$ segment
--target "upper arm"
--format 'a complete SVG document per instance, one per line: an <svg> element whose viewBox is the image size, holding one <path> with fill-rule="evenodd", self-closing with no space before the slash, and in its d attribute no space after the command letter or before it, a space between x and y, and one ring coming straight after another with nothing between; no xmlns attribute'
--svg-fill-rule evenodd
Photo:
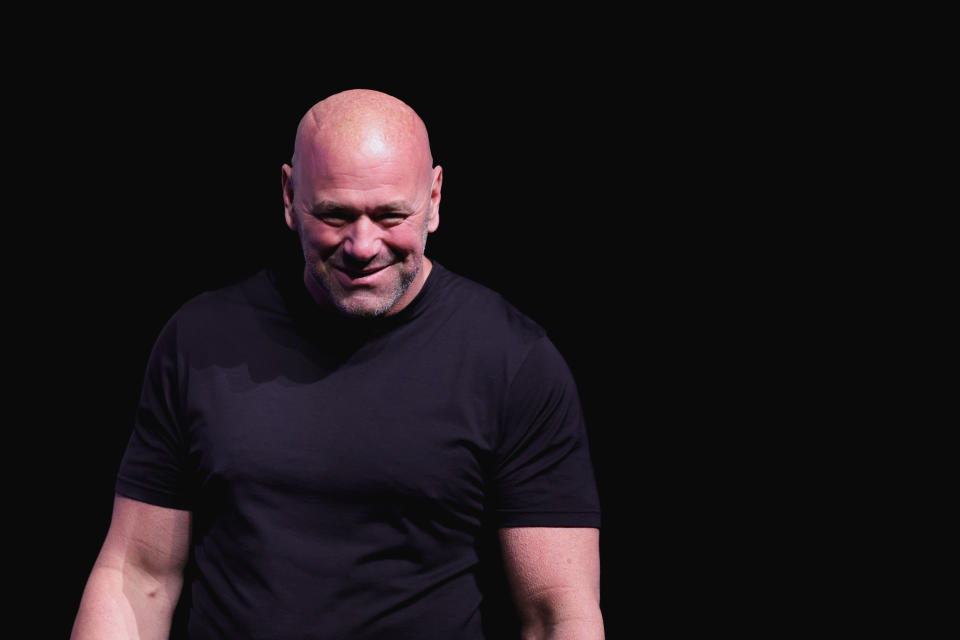
<svg viewBox="0 0 960 640"><path fill-rule="evenodd" d="M182 574L188 558L192 512L156 506L116 494L114 502L113 513L109 529L97 563L101 565L123 570L133 567L159 579Z"/></svg>
<svg viewBox="0 0 960 640"><path fill-rule="evenodd" d="M513 527L499 529L505 572L513 597L522 620L569 618L595 618L599 616L600 584L599 529L583 527Z"/></svg>
<svg viewBox="0 0 960 640"><path fill-rule="evenodd" d="M558 522L566 527L595 528L600 526L600 504L584 418L577 389L571 373L559 352L547 337L543 335L528 351L506 390L499 418L498 437L494 448L490 487L496 527L523 528L555 527Z"/></svg>

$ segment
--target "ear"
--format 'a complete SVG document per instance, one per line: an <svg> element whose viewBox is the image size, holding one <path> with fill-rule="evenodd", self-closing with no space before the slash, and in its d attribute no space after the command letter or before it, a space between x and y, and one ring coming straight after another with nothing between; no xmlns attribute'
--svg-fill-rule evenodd
<svg viewBox="0 0 960 640"><path fill-rule="evenodd" d="M430 212L428 222L428 231L432 233L438 228L439 222L439 208L441 197L441 193L443 173L442 168L439 164L433 170L433 178L430 202Z"/></svg>
<svg viewBox="0 0 960 640"><path fill-rule="evenodd" d="M287 164L282 164L282 184L284 211L284 215L287 226L292 230L297 231L297 221L296 216L293 210L294 193L293 189L292 170L291 166Z"/></svg>

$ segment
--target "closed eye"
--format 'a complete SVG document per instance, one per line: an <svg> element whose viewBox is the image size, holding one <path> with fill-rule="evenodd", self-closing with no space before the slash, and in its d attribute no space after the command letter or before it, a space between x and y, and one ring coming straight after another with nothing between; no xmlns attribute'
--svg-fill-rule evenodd
<svg viewBox="0 0 960 640"><path fill-rule="evenodd" d="M329 224L341 225L350 219L350 216L344 212L338 211L326 211L324 212L315 212L314 215L316 218Z"/></svg>
<svg viewBox="0 0 960 640"><path fill-rule="evenodd" d="M338 203L325 200L317 203L310 213L317 219L332 226L341 226L351 222L363 214L356 210ZM371 218L374 222L391 226L398 224L414 213L412 208L401 202L392 202L375 208L370 213Z"/></svg>

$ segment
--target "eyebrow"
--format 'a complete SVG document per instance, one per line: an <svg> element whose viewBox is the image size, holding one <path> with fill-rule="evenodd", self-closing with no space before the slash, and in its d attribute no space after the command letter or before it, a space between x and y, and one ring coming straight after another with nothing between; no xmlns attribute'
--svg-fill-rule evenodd
<svg viewBox="0 0 960 640"><path fill-rule="evenodd" d="M409 204L402 200L396 200L373 208L373 213L379 213L392 212L408 214L414 213L414 209ZM314 205L311 212L318 213L322 213L338 211L354 211L353 207L332 201L326 200L321 200Z"/></svg>

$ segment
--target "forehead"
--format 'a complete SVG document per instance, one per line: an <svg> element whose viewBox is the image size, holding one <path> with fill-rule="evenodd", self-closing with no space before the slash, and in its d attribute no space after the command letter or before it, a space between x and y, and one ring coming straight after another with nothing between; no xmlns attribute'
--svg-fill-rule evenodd
<svg viewBox="0 0 960 640"><path fill-rule="evenodd" d="M369 136L359 140L354 140L347 144L324 144L320 141L304 146L299 158L296 183L301 196L315 201L326 200L337 200L349 205L353 202L390 201L405 199L412 203L419 195L424 170L413 153L381 137Z"/></svg>

